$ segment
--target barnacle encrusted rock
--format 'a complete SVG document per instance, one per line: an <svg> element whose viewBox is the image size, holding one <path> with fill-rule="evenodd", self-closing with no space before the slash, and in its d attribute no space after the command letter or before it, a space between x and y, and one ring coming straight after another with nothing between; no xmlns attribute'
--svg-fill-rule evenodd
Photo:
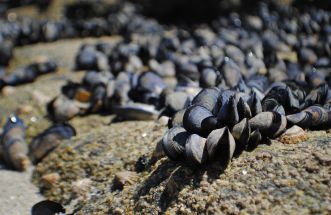
<svg viewBox="0 0 331 215"><path fill-rule="evenodd" d="M307 140L308 139L308 135L307 134L301 127L295 125L285 131L279 138L279 141L285 144L296 144Z"/></svg>

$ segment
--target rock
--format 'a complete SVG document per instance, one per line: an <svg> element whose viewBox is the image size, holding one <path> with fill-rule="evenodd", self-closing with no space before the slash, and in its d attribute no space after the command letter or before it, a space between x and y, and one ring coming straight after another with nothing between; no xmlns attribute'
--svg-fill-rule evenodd
<svg viewBox="0 0 331 215"><path fill-rule="evenodd" d="M313 154L318 161L319 161L321 165L328 166L331 164L331 155L327 154L320 153L318 152L314 152Z"/></svg>
<svg viewBox="0 0 331 215"><path fill-rule="evenodd" d="M308 139L308 135L307 134L301 127L295 125L285 131L279 138L279 141L285 144L296 144L307 140Z"/></svg>
<svg viewBox="0 0 331 215"><path fill-rule="evenodd" d="M135 172L127 171L116 172L113 182L113 188L116 189L124 189L122 188L126 185L131 185L138 179L138 175Z"/></svg>

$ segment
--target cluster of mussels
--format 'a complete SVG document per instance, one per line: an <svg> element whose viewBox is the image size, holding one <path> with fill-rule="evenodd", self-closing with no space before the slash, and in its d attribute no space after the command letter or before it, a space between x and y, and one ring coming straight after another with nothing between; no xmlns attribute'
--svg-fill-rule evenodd
<svg viewBox="0 0 331 215"><path fill-rule="evenodd" d="M220 91L229 90L236 91L246 95L242 100L248 103L248 96L262 101L263 111L274 111L284 115L297 113L315 104L324 105L325 109L330 110L330 91L328 87L331 81L330 71L331 61L330 12L312 7L299 12L296 8L269 4L261 2L253 13L242 14L230 13L229 17L219 17L209 24L202 24L194 26L163 25L152 19L141 16L136 17L128 23L122 41L110 44L104 42L83 45L76 56L76 69L88 71L80 83L69 83L62 88L62 94L54 99L48 106L49 115L56 121L66 121L75 116L98 112L113 113L124 119L154 119L160 115L174 116L177 112L182 113L192 102L197 94L204 88L217 87ZM234 102L236 106L240 98L236 98Z"/></svg>
<svg viewBox="0 0 331 215"><path fill-rule="evenodd" d="M110 44L103 42L95 44L84 44L79 51L75 60L76 69L87 71L80 83L68 82L62 89L62 93L51 101L47 106L50 118L56 122L65 122L78 115L100 112L114 113L121 119L154 119L161 115L173 117L169 122L170 129L163 139L164 150L171 159L182 160L186 157L193 162L201 164L207 160L220 159L227 161L244 149L249 150L265 139L276 137L292 124L311 129L330 129L331 91L328 87L331 83L331 12L316 7L298 8L265 2L260 2L253 11L233 12L216 18L212 22L193 25L183 25L161 24L157 20L143 16L134 4L121 2L106 10L97 3L92 5L74 5L67 8L66 19L58 21L15 20L11 15L7 21L1 21L0 40L0 64L7 65L12 53L12 46L42 41L51 41L61 38L81 36L97 36L115 34L122 34L122 41ZM86 13L88 20L80 16ZM31 72L34 76L43 72ZM29 77L30 72L21 73Z"/></svg>
<svg viewBox="0 0 331 215"><path fill-rule="evenodd" d="M15 115L11 115L4 126L2 135L1 136L1 147L0 147L3 160L4 160L7 166L16 170L23 171L27 169L31 162L36 165L39 162L53 150L55 149L58 144L60 140L68 139L76 135L76 131L70 124L66 123L58 123L54 124L35 137L30 144L29 148L25 140L25 128L24 123L22 119Z"/></svg>
<svg viewBox="0 0 331 215"><path fill-rule="evenodd" d="M136 11L135 7L128 3L122 2L122 1L114 5L101 1L96 2L90 1L80 1L67 5L65 9L65 15L62 19L56 20L45 19L43 20L33 19L29 17L20 17L13 13L8 13L6 17L2 17L0 12L0 67L6 67L13 55L13 47L18 46L41 42L50 42L65 38L86 37L90 36L95 37L106 35L113 35L123 33L125 32L127 27L130 26L129 20L141 16Z"/></svg>
<svg viewBox="0 0 331 215"><path fill-rule="evenodd" d="M54 61L46 58L40 57L37 61L26 66L14 69L10 74L6 76L5 71L0 69L0 89L1 89L6 86L15 86L23 84L32 82L36 80L38 76L40 76L44 74L55 72L57 69L57 63Z"/></svg>
<svg viewBox="0 0 331 215"><path fill-rule="evenodd" d="M276 138L288 128L294 125L312 129L327 129L331 128L331 111L329 106L331 101L330 94L327 101L328 91L327 84L323 84L313 90L306 96L304 91L294 81L286 84L283 82L277 82L271 85L269 89L264 92L259 91L255 86L249 87L242 81L241 88L248 91L238 90L223 90L216 87L203 89L193 100L190 106L180 112L177 113L172 122L171 127L165 134L162 141L164 151L170 159L177 161L184 161L192 166L201 165L208 161L218 161L225 165L230 161L233 156L238 156L244 150L252 150L259 144L270 138ZM262 102L257 93L255 91L263 94Z"/></svg>

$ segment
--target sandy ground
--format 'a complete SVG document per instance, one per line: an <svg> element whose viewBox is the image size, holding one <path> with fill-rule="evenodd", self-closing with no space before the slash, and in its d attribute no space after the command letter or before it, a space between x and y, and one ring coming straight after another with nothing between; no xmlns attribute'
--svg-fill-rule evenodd
<svg viewBox="0 0 331 215"><path fill-rule="evenodd" d="M33 96L36 91L40 92L47 97L52 98L58 94L62 85L68 80L79 80L83 74L82 72L72 72L75 55L83 42L95 42L95 39L86 38L86 39L63 40L52 43L43 43L16 48L14 52L14 57L10 63L9 72L16 67L23 66L33 61L40 56L46 56L50 57L58 62L59 66L57 73L43 76L38 78L36 82L9 89L7 94L0 95L0 119L1 127L5 122L8 115L23 106L28 105L32 107L32 111L19 116L24 120L27 130L27 136L26 140L28 144L32 138L46 128L51 124L45 116L46 112L45 105ZM37 202L43 199L38 188L31 183L31 175L33 171L32 167L26 172L18 172L6 169L0 162L0 215L15 214L19 215L30 214L31 206ZM85 122L89 121L89 125L102 123L106 124L110 121L109 117L105 117L100 121L95 120L96 116L88 116ZM73 125L78 128L77 130L78 134L84 133L92 127L79 126L80 123L79 118L72 120ZM101 40L109 40L109 38L105 38Z"/></svg>
<svg viewBox="0 0 331 215"><path fill-rule="evenodd" d="M30 183L31 174L34 168L31 168L27 171L23 173L11 170L3 169L3 165L1 165L0 176L0 214L7 215L5 214L16 215L21 215L30 214L31 207L36 203L44 199L39 193L39 189L37 187Z"/></svg>

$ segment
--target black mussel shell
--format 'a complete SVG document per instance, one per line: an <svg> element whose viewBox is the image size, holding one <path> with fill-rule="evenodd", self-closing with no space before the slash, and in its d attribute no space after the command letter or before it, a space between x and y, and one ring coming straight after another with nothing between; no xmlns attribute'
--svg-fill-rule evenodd
<svg viewBox="0 0 331 215"><path fill-rule="evenodd" d="M76 135L76 130L70 124L66 123L59 123L51 126L44 131L36 137L34 138L32 142L29 146L29 156L34 164L38 162L42 159L49 153L56 148L58 141L65 139L70 139L71 137Z"/></svg>
<svg viewBox="0 0 331 215"><path fill-rule="evenodd" d="M170 115L172 115L177 112L189 106L191 101L191 100L188 94L184 92L170 92L172 93L168 93L165 98L165 104L166 112Z"/></svg>
<svg viewBox="0 0 331 215"><path fill-rule="evenodd" d="M172 160L177 161L175 160L180 160L184 158L185 146L187 140L190 135L183 127L177 127L179 126L171 128L167 131L163 137L162 142L163 149L167 156Z"/></svg>
<svg viewBox="0 0 331 215"><path fill-rule="evenodd" d="M297 125L303 128L309 128L311 126L312 120L312 114L309 112L301 111L301 112L294 114L288 115L286 116L289 126Z"/></svg>
<svg viewBox="0 0 331 215"><path fill-rule="evenodd" d="M128 103L123 105L115 106L114 105L113 110L119 120L155 120L159 115L159 111L157 111L153 105L151 105L140 103Z"/></svg>
<svg viewBox="0 0 331 215"><path fill-rule="evenodd" d="M253 131L250 135L250 136L247 146L246 150L249 151L251 151L255 149L262 140L262 136L259 130L260 129L257 129Z"/></svg>
<svg viewBox="0 0 331 215"><path fill-rule="evenodd" d="M202 70L202 73L200 77L200 86L204 88L212 87L216 86L217 82L217 73L215 69L211 68L206 68Z"/></svg>
<svg viewBox="0 0 331 215"><path fill-rule="evenodd" d="M262 112L262 107L260 99L258 98L256 93L253 93L247 103L249 104L252 115L253 116L257 115L257 114Z"/></svg>
<svg viewBox="0 0 331 215"><path fill-rule="evenodd" d="M245 118L242 120L232 128L232 130L231 134L232 134L236 142L236 146L234 154L235 156L239 155L242 151L246 149L248 142L250 138L251 132L251 128L250 126L247 118Z"/></svg>
<svg viewBox="0 0 331 215"><path fill-rule="evenodd" d="M168 127L169 129L176 126L180 126L183 127L183 121L184 115L186 111L186 109L182 109L184 110L181 110L174 114L174 115L168 122Z"/></svg>
<svg viewBox="0 0 331 215"><path fill-rule="evenodd" d="M274 112L261 112L254 117L249 120L249 123L253 131L254 130L259 129L260 132L264 135L268 137L276 137L282 133L286 128L287 122L286 117L278 113Z"/></svg>
<svg viewBox="0 0 331 215"><path fill-rule="evenodd" d="M328 111L326 110L322 107L314 105L315 106L311 106L305 109L303 112L310 113L312 117L311 118L311 126L314 128L316 128L323 125L328 122Z"/></svg>
<svg viewBox="0 0 331 215"><path fill-rule="evenodd" d="M27 145L25 141L25 127L23 121L19 117L15 115L11 115L4 126L3 131L1 138L1 142L2 152L3 159L8 166L16 170L22 171L26 170L30 163L29 159L27 155L28 150Z"/></svg>
<svg viewBox="0 0 331 215"><path fill-rule="evenodd" d="M251 118L252 116L252 114L249 106L247 102L243 101L245 100L241 98L239 98L239 100L237 104L237 108L239 117L239 120L241 120L245 118Z"/></svg>
<svg viewBox="0 0 331 215"><path fill-rule="evenodd" d="M235 98L234 96L230 96L229 100L223 103L223 101L219 112L218 113L217 118L220 124L223 125L227 125L230 127L231 127L239 122L239 115L237 107L237 103Z"/></svg>
<svg viewBox="0 0 331 215"><path fill-rule="evenodd" d="M228 128L226 127L222 127L224 128L214 130L208 135L206 145L207 143L207 148L208 156L211 161L219 161L223 164L227 165L233 156L235 149L236 146L235 141Z"/></svg>
<svg viewBox="0 0 331 215"><path fill-rule="evenodd" d="M203 164L207 161L207 156L206 143L206 139L196 134L191 134L187 140L185 147L186 158L186 162L191 166L195 166Z"/></svg>
<svg viewBox="0 0 331 215"><path fill-rule="evenodd" d="M60 214L58 213L64 214L65 212L65 211L64 207L60 204L53 201L48 200L44 200L44 201L39 202L34 205L33 206L31 210L31 214L34 215L51 215Z"/></svg>
<svg viewBox="0 0 331 215"><path fill-rule="evenodd" d="M328 89L329 89L327 84L326 83L322 84L314 89L306 96L305 101L304 107L308 107L317 104L323 105L326 101L328 94Z"/></svg>
<svg viewBox="0 0 331 215"><path fill-rule="evenodd" d="M228 87L229 86L231 88L235 87L242 78L242 77L239 66L232 60L228 57L225 57L222 62L219 68L218 69L223 76L224 79Z"/></svg>
<svg viewBox="0 0 331 215"><path fill-rule="evenodd" d="M214 113L216 105L217 105L218 98L220 94L220 90L218 88L214 87L212 88L206 88L200 91L194 98L192 102L192 105L197 105L202 106L209 110L210 112Z"/></svg>
<svg viewBox="0 0 331 215"><path fill-rule="evenodd" d="M197 105L193 105L188 108L187 109L184 115L183 122L184 128L188 131L192 133L198 134L202 136L207 136L210 132L216 128L217 124L217 120L214 116L209 110L202 106Z"/></svg>

